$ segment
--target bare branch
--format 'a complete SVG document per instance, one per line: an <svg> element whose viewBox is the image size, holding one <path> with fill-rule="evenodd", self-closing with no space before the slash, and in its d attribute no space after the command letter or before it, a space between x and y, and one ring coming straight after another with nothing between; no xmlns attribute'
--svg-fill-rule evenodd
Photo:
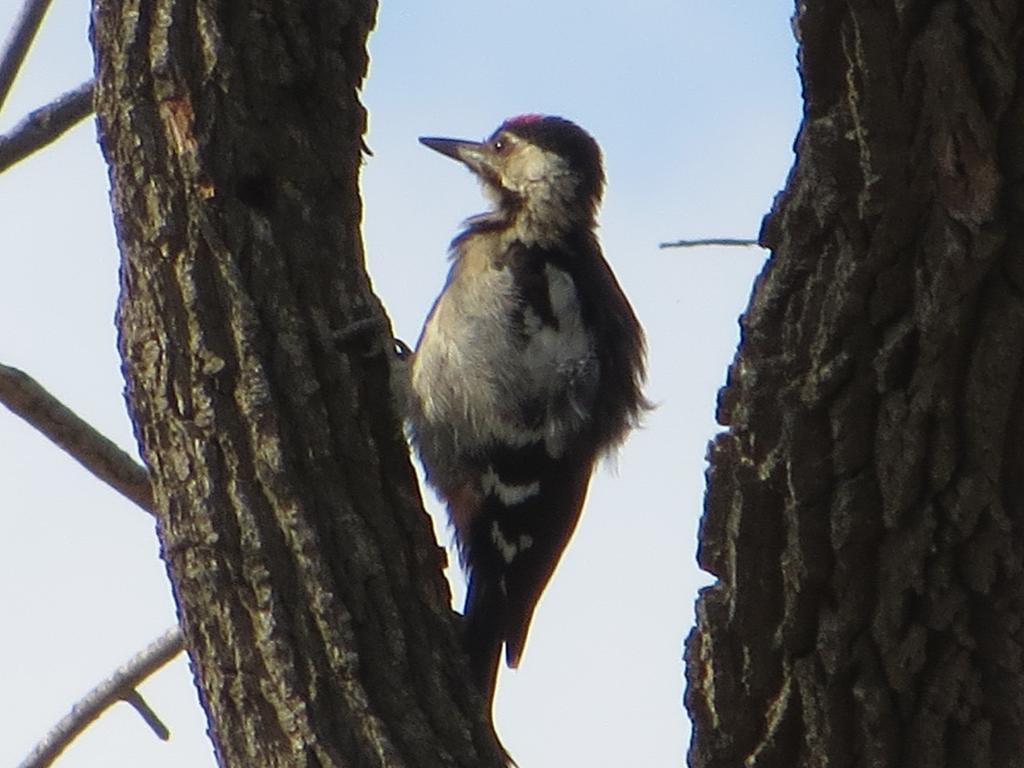
<svg viewBox="0 0 1024 768"><path fill-rule="evenodd" d="M144 718L163 740L167 738L161 732L167 735L167 729L152 712L134 688L183 650L183 638L179 627L175 626L167 630L163 635L117 670L72 707L71 711L40 741L18 768L43 768L51 764L70 743L90 724L112 705L121 700L130 702L137 710L139 701L158 725L154 726L150 717L144 714Z"/></svg>
<svg viewBox="0 0 1024 768"><path fill-rule="evenodd" d="M139 506L152 513L152 498L148 472L143 466L64 405L32 378L18 369L0 364L0 402L31 425L64 450L93 474Z"/></svg>
<svg viewBox="0 0 1024 768"><path fill-rule="evenodd" d="M50 4L51 0L25 0L20 16L15 21L3 51L0 55L0 108L4 103L23 61Z"/></svg>
<svg viewBox="0 0 1024 768"><path fill-rule="evenodd" d="M89 80L72 90L65 93L50 103L31 112L19 123L6 134L0 137L0 173L4 170L55 140L80 121L92 113L93 81Z"/></svg>
<svg viewBox="0 0 1024 768"><path fill-rule="evenodd" d="M759 246L758 240L748 239L722 238L704 238L706 239L685 240L681 240L670 242L664 242L659 244L660 249L711 246Z"/></svg>

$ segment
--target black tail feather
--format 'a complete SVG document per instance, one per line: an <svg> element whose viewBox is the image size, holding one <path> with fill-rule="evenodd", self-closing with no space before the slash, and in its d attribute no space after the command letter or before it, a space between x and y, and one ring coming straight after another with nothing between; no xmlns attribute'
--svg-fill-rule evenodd
<svg viewBox="0 0 1024 768"><path fill-rule="evenodd" d="M485 579L478 580L471 575L466 599L463 644L469 659L471 675L481 694L489 713L493 699L500 657L506 634L506 601L497 584Z"/></svg>

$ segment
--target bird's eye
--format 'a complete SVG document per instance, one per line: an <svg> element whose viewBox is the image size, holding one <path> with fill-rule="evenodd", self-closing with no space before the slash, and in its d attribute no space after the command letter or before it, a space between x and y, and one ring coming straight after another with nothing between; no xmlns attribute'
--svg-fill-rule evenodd
<svg viewBox="0 0 1024 768"><path fill-rule="evenodd" d="M506 149L507 145L504 140L499 138L493 142L493 146L494 150L498 153L502 153Z"/></svg>

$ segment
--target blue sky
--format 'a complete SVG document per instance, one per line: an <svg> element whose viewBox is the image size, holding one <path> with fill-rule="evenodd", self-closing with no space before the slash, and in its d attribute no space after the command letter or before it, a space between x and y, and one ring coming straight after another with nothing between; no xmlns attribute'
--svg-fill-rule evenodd
<svg viewBox="0 0 1024 768"><path fill-rule="evenodd" d="M694 564L707 440L714 434L713 405L737 340L737 321L765 255L757 249L658 250L657 242L684 237L753 237L789 169L800 107L788 2L716 2L641 0L624 10L622 4L554 0L513 4L452 0L438 4L384 3L371 42L372 65L363 97L371 115L367 142L374 152L363 168L367 260L372 279L401 337L412 343L447 270L446 247L462 219L484 208L479 190L465 169L417 144L419 134L481 138L508 116L525 112L558 113L585 126L603 146L609 182L599 230L607 255L649 334L650 396L660 407L593 482L583 522L538 610L520 671L503 671L495 709L502 737L522 766L681 766L689 733L682 698L681 649L697 588L707 580ZM150 520L5 411L0 409L0 597L7 631L0 633L0 764L15 764L80 695L174 621L174 610ZM123 402L113 322L118 259L108 207L106 174L89 121L48 150L0 175L0 363L22 367L125 448L135 449ZM180 658L141 688L173 733L170 743L158 742L129 707L119 704L88 730L57 764L68 768L214 765L186 664ZM91 71L86 0L56 0L0 120L2 132L30 110L87 78ZM8 29L21 0L0 3L0 30ZM439 507L427 493L442 542L450 542Z"/></svg>

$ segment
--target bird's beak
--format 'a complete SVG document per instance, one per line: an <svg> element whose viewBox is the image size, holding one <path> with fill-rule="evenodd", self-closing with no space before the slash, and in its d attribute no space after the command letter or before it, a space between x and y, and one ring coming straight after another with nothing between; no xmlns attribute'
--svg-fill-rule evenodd
<svg viewBox="0 0 1024 768"><path fill-rule="evenodd" d="M491 170L491 164L487 144L473 141L430 137L420 137L419 141L424 145L438 152L461 162L478 174L489 174Z"/></svg>

